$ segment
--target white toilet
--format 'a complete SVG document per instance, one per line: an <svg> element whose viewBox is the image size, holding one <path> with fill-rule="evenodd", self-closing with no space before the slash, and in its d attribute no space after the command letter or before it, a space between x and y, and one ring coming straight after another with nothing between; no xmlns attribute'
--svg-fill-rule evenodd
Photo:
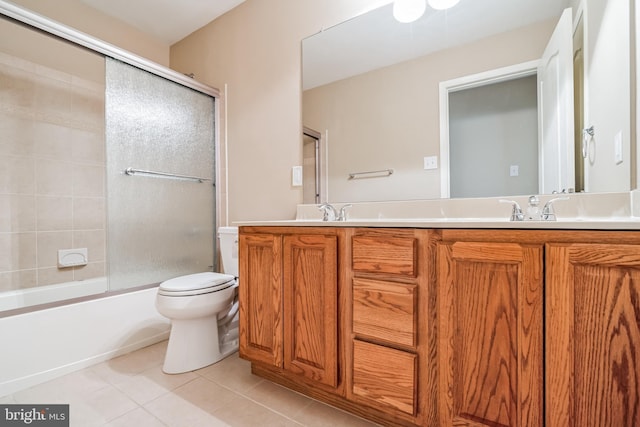
<svg viewBox="0 0 640 427"><path fill-rule="evenodd" d="M156 307L159 313L171 320L171 331L163 368L164 372L170 374L182 373L198 369L217 362L237 350L238 346L237 293L238 283L237 279L238 271L237 227L219 227L218 232L224 274L211 272L198 273L174 278L161 283L156 298Z"/></svg>

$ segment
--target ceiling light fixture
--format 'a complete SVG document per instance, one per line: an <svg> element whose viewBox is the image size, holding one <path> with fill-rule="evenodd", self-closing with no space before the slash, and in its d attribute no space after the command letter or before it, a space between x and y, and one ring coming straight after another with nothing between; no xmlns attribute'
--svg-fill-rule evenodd
<svg viewBox="0 0 640 427"><path fill-rule="evenodd" d="M424 13L426 9L426 0L395 0L393 7L393 14L395 19L400 22L405 23L409 23L415 21L421 17Z"/></svg>
<svg viewBox="0 0 640 427"><path fill-rule="evenodd" d="M438 10L444 10L452 7L456 5L459 1L460 0L428 0L428 3L431 8Z"/></svg>

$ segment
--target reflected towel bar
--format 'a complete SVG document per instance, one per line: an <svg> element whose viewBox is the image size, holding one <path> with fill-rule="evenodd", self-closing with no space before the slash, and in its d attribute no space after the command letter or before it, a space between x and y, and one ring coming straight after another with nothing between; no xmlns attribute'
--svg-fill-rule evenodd
<svg viewBox="0 0 640 427"><path fill-rule="evenodd" d="M349 173L349 180L353 179L364 178L383 177L387 177L393 174L394 173L394 169L384 169L382 170L370 171ZM377 175L375 176L368 176L370 175ZM378 175L380 174L386 174L384 175Z"/></svg>
<svg viewBox="0 0 640 427"><path fill-rule="evenodd" d="M194 176L182 175L170 173L154 171L144 170L129 167L123 171L127 175L132 175L139 174L149 176L157 176L167 178L173 178L178 179L195 181L200 183L208 181L212 181L211 179L198 177Z"/></svg>

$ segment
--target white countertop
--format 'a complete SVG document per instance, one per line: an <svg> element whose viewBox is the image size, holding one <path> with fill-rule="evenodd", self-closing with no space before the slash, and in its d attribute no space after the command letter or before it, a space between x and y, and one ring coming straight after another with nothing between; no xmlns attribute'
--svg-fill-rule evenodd
<svg viewBox="0 0 640 427"><path fill-rule="evenodd" d="M580 220L582 219L559 221L511 221L507 219L471 218L463 219L378 219L374 220L370 219L339 221L303 220L283 220L234 222L234 226L278 226L323 227L379 227L402 228L483 228L489 229L493 228L510 229L545 229L600 230L640 230L640 219L632 220L596 219Z"/></svg>
<svg viewBox="0 0 640 427"><path fill-rule="evenodd" d="M618 193L576 194L561 195L569 198L554 203L557 221L510 221L511 206L500 202L501 198L455 199L444 199L386 202L353 203L348 210L347 221L323 221L317 205L298 205L296 219L272 220L254 220L233 222L234 226L297 226L320 227L393 227L416 228L469 228L540 229L597 230L640 230L640 193L633 191ZM518 202L524 211L527 207L528 197L518 196L508 198ZM540 195L541 205L559 195ZM346 203L335 203L336 210Z"/></svg>

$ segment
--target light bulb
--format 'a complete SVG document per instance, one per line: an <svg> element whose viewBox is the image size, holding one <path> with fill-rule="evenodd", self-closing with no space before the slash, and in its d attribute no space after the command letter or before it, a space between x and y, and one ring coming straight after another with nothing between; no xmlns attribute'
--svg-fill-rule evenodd
<svg viewBox="0 0 640 427"><path fill-rule="evenodd" d="M456 5L459 1L460 0L428 0L428 3L431 8L438 10L443 10L448 9Z"/></svg>
<svg viewBox="0 0 640 427"><path fill-rule="evenodd" d="M426 9L426 4L425 0L395 0L393 8L393 14L395 19L400 22L405 23L409 23L414 21L420 18L424 13Z"/></svg>

